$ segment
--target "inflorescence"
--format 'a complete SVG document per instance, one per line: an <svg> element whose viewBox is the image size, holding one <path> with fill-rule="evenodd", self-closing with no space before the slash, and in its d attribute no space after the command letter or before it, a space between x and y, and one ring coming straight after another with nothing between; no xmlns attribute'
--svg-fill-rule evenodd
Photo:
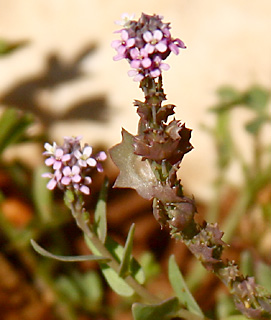
<svg viewBox="0 0 271 320"><path fill-rule="evenodd" d="M57 187L63 190L71 189L89 195L90 191L89 185L91 184L92 180L90 176L91 172L95 169L99 172L104 171L100 162L106 160L106 153L102 151L93 156L92 153L92 147L86 144L82 148L80 143L81 137L65 137L63 146L58 146L54 141L53 146L46 142L44 146L46 150L43 154L48 157L45 161L46 166L53 168L54 172L44 173L42 176L46 178L51 178L46 187L51 190Z"/></svg>
<svg viewBox="0 0 271 320"><path fill-rule="evenodd" d="M111 45L117 52L117 56L114 56L114 60L127 59L132 69L128 73L129 76L134 77L134 81L140 81L147 76L155 79L161 75L162 70L169 70L169 65L163 62L169 55L172 51L176 56L179 52L179 48L187 48L179 38L173 39L170 32L170 23L162 23L163 16L155 15L151 16L143 13L138 21L132 20L125 13L122 17L124 21L117 23L122 25L124 28L118 31L121 35L121 40L114 40Z"/></svg>

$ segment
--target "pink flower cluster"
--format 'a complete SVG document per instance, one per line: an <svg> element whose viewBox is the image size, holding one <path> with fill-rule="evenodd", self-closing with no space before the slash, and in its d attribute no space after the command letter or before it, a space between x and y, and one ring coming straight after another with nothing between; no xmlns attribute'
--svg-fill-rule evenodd
<svg viewBox="0 0 271 320"><path fill-rule="evenodd" d="M81 137L72 138L70 137L65 137L63 146L58 146L54 141L53 146L46 142L44 146L46 150L43 154L47 157L45 164L53 169L54 172L44 173L42 176L50 179L46 187L51 190L58 186L61 190L70 189L77 190L85 194L90 194L90 190L89 185L91 184L92 180L90 176L91 171L96 168L100 172L104 171L100 162L106 160L107 157L105 152L100 152L94 156L92 156L92 147L86 144L82 149L80 142Z"/></svg>
<svg viewBox="0 0 271 320"><path fill-rule="evenodd" d="M155 78L161 75L162 70L169 70L169 65L163 62L169 55L172 51L176 56L179 52L179 48L187 48L180 39L173 39L170 32L170 24L161 22L163 17L156 15L151 16L143 13L138 21L128 19L126 14L123 15L124 22L119 24L123 25L124 28L118 31L121 37L121 40L114 40L111 45L117 52L113 59L116 61L122 59L127 59L129 62L132 69L128 73L129 76L134 77L134 81L141 81L143 78L148 77Z"/></svg>

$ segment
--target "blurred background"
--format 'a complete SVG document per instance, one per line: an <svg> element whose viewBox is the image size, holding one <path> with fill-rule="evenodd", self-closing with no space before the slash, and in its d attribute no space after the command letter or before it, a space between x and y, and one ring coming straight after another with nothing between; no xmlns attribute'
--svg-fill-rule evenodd
<svg viewBox="0 0 271 320"><path fill-rule="evenodd" d="M82 135L84 141L99 149L106 149L121 141L121 127L136 134L138 117L133 106L133 99L144 99L137 83L127 76L129 65L124 59L115 63L112 59L115 52L110 46L111 41L119 37L113 32L119 28L113 22L119 20L122 13L135 13L137 18L143 13L164 15L164 22L171 22L173 37L182 39L188 48L176 56L172 55L168 59L171 69L164 73L164 88L169 102L176 105L176 116L192 129L192 143L195 149L185 157L179 173L186 192L195 195L204 214L207 205L214 197L214 182L217 176L217 151L213 135L206 129L218 125L217 119L210 109L219 103L217 89L228 86L239 92L249 92L249 88L263 88L261 92L269 92L271 81L271 2L267 0L230 0L226 1L208 0L128 1L88 0L0 0L0 70L0 106L2 111L14 108L34 115L34 123L26 129L29 136L38 138L22 139L21 143L1 149L3 166L0 179L4 202L7 206L2 208L8 221L1 221L4 230L2 236L3 252L1 269L11 273L10 284L3 284L6 273L0 274L3 289L0 293L0 305L4 306L11 295L8 290L16 291L17 285L30 294L21 293L27 301L15 299L8 310L14 309L18 313L0 311L0 319L50 319L48 310L59 309L53 319L77 319L78 296L61 298L65 303L59 305L49 280L39 280L40 274L47 274L53 269L56 275L62 272L67 275L59 281L62 292L72 291L67 274L72 271L51 264L46 271L39 271L38 279L33 280L33 273L37 272L36 257L26 243L32 235L60 251L65 247L66 235L75 234L71 247L74 252L85 252L84 245L65 210L59 205L64 214L58 226L48 218L48 226L37 232L37 221L33 221L37 207L31 203L33 194L24 194L20 191L33 185L32 171L42 164L42 143L46 140L61 143L63 136ZM139 199L135 192L122 190L119 197L116 191L110 191L109 220L111 230L121 242L127 233L131 221L137 220L142 232L135 235L138 245L135 249L138 254L146 250L155 250L155 256L164 268L166 264L163 260L171 251L177 252L179 262L188 254L183 247L169 242L167 232L160 234L159 225L152 219L149 202ZM246 108L232 109L232 120L228 128L233 136L239 150L249 163L253 162L254 139L243 130L245 124L254 118L253 110ZM86 308L80 313L81 319L131 319L126 309L130 302L121 302L120 313L110 312L100 317L101 309ZM236 188L244 181L242 169L233 159L227 169L227 182ZM117 297L104 298L98 289L93 293L88 292L92 304L120 305ZM35 300L35 292L43 292L30 313L23 313L18 317L19 306L28 305ZM117 173L116 168L109 161L106 172L112 185ZM22 254L18 240L30 222L29 233L24 233L26 255ZM53 229L62 234L61 246L58 240L45 238ZM235 198L231 190L222 211L224 215ZM270 128L263 127L261 138L266 142L270 137ZM102 182L98 179L93 188L93 199L97 194ZM261 201L270 201L270 188L265 189ZM131 207L128 214L125 199L129 194ZM211 279L205 286L212 288L217 284ZM93 287L96 278L92 274L88 279ZM169 245L163 252L158 250L165 242ZM84 271L89 270L89 265L83 264L79 269ZM85 282L73 273L73 281ZM73 302L76 306L72 312L68 307ZM213 307L211 299L205 310ZM75 311L74 318L66 315ZM93 210L94 204L89 203L89 209ZM158 280L152 290L159 287ZM62 197L57 193L56 201ZM267 106L270 113L270 99ZM12 166L19 161L19 167ZM270 240L270 233L264 243ZM203 288L202 300L206 293ZM248 228L242 231L247 235ZM188 266L183 265L185 273ZM19 216L17 211L25 213ZM61 307L67 311L61 313ZM159 267L154 263L153 268ZM7 118L14 116L7 114Z"/></svg>
<svg viewBox="0 0 271 320"><path fill-rule="evenodd" d="M34 112L49 129L50 139L59 141L63 135L83 135L86 141L92 144L102 143L106 146L110 146L120 141L120 128L124 127L129 131L135 134L138 119L132 104L133 100L142 98L138 85L127 77L128 65L126 61L113 62L112 57L116 52L109 45L118 35L112 33L119 28L114 23L123 12L135 13L138 18L142 12L162 14L165 21L171 22L173 36L181 38L188 47L177 56L172 55L168 61L172 68L164 74L164 84L169 103L177 104L177 116L193 130L192 142L195 148L184 161L182 177L192 192L203 197L209 196L208 182L213 178L213 152L209 137L201 130L201 124L210 123L214 119L206 110L216 102L215 90L222 85L229 84L244 89L255 83L270 87L271 77L271 39L269 35L271 28L271 5L269 0L230 0L225 2L213 0L199 1L201 0L137 1L128 3L124 1L64 0L41 1L37 0L1 0L0 5L0 36L10 41L25 41L26 45L12 54L0 60L0 105L9 105ZM236 127L247 115L242 110L236 114ZM248 148L247 143L242 143L243 147Z"/></svg>

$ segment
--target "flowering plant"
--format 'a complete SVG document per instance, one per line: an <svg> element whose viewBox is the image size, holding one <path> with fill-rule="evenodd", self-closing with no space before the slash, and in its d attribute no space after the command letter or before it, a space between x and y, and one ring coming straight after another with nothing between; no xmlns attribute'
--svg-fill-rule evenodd
<svg viewBox="0 0 271 320"><path fill-rule="evenodd" d="M232 294L236 307L247 317L255 319L267 319L271 317L271 295L255 282L254 277L244 276L235 262L221 259L223 251L228 245L222 240L223 234L216 223L203 222L199 223L194 219L198 211L195 199L186 195L177 173L184 157L193 148L190 142L191 132L182 122L173 118L175 105L162 103L167 99L163 89L162 72L169 69L169 65L164 62L171 53L179 54L179 49L186 48L182 40L171 37L170 23L164 23L161 16L143 14L138 20L129 19L126 15L120 24L124 27L118 31L121 39L112 41L112 46L117 52L113 60L126 59L132 69L128 73L135 81L139 81L145 101L134 101L140 119L137 134L133 135L123 129L122 133L123 141L110 149L110 155L120 171L114 187L135 189L144 198L153 201L153 215L162 228L168 229L171 237L184 243L207 270L217 275ZM77 224L84 234L85 240L94 255L90 256L68 257L66 261L94 260L99 262L103 273L111 288L121 295L130 296L136 293L140 298L140 302L133 303L132 310L134 319L204 319L205 316L186 286L173 256L169 260L169 279L177 297L165 300L148 292L144 285L144 275L141 267L132 256L133 235L135 226L131 225L125 246L121 246L107 235L105 196L106 182L97 206L92 223L84 206L84 195L90 195L91 173L95 170L102 171L101 162L107 158L103 151L92 157L92 148L86 144L82 149L79 138L65 138L63 146L45 144L46 165L53 168L54 172L46 173L42 175L50 180L46 187L51 190L57 187L65 192L65 202L70 209ZM61 257L50 254L32 240L33 247L41 254L59 259Z"/></svg>

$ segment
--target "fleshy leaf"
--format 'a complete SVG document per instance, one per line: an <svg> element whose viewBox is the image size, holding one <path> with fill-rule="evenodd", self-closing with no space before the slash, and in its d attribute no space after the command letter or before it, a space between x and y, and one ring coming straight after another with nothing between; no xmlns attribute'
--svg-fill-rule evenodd
<svg viewBox="0 0 271 320"><path fill-rule="evenodd" d="M100 192L99 198L96 206L94 218L94 228L95 232L103 243L105 243L106 238L107 234L107 225L106 208L107 192L109 183L108 179L105 179L104 183Z"/></svg>
<svg viewBox="0 0 271 320"><path fill-rule="evenodd" d="M168 270L170 283L174 290L181 304L185 306L188 310L200 316L204 317L203 313L192 295L189 290L186 284L178 266L173 255L172 255L169 260L169 265Z"/></svg>
<svg viewBox="0 0 271 320"><path fill-rule="evenodd" d="M134 291L118 274L105 263L100 263L101 270L105 278L112 289L117 293L122 296L129 296L133 295ZM105 246L115 259L120 263L124 253L124 248L108 236L106 240ZM130 275L136 279L140 284L144 284L145 278L143 270L138 263L133 257L130 266ZM85 237L86 243L90 249L94 254L98 255L100 254L89 238Z"/></svg>
<svg viewBox="0 0 271 320"><path fill-rule="evenodd" d="M133 136L125 130L123 128L122 133L122 142L110 149L110 154L113 161L119 169L120 173L115 182L114 187L125 188L132 188L136 190L140 196L144 198L149 200L153 198L154 194L154 188L158 185L154 174L150 166L148 161L142 161L142 157L134 154L133 143Z"/></svg>
<svg viewBox="0 0 271 320"><path fill-rule="evenodd" d="M132 309L133 319L136 320L161 320L172 319L175 315L179 307L178 299L176 298L172 298L170 299L162 302L158 304L148 305L147 305L140 303L135 303L132 305Z"/></svg>
<svg viewBox="0 0 271 320"><path fill-rule="evenodd" d="M132 256L133 236L134 236L135 224L133 223L130 228L125 245L124 250L123 256L121 260L120 268L119 272L119 276L123 278L123 277L127 276L130 272L130 264Z"/></svg>
<svg viewBox="0 0 271 320"><path fill-rule="evenodd" d="M110 261L110 259L104 257L91 255L75 256L67 256L55 255L49 252L40 246L32 239L30 240L31 244L35 251L42 255L43 256L57 260L62 261L68 262L85 261L94 261L101 262Z"/></svg>

